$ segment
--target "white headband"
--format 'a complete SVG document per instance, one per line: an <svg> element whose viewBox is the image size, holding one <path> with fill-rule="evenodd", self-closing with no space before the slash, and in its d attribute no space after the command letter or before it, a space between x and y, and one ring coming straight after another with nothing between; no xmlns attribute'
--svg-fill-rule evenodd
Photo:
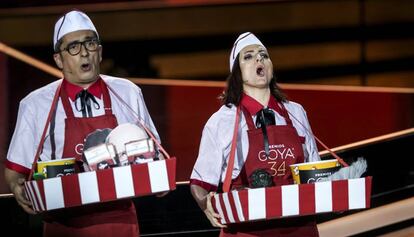
<svg viewBox="0 0 414 237"><path fill-rule="evenodd" d="M235 42L231 51L230 58L230 72L232 72L233 65L236 58L241 50L247 46L252 45L260 45L264 47L265 49L265 47L262 43L255 35L250 32L245 32L239 36Z"/></svg>
<svg viewBox="0 0 414 237"><path fill-rule="evenodd" d="M98 38L99 36L96 29L94 25L90 19L85 13L75 10L74 10L67 13L60 18L56 23L54 28L53 45L55 50L56 46L56 45L59 40L65 35L69 33L81 30L89 30L93 31L97 34Z"/></svg>

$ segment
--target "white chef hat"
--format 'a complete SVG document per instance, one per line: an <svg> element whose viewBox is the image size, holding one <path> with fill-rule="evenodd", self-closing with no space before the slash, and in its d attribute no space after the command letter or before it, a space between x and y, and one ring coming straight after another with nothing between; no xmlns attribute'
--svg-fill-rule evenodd
<svg viewBox="0 0 414 237"><path fill-rule="evenodd" d="M255 35L250 32L245 32L239 36L235 42L231 51L230 58L230 72L232 72L233 65L236 58L240 51L247 46L252 45L260 45L264 47L265 49L265 47L262 43Z"/></svg>
<svg viewBox="0 0 414 237"><path fill-rule="evenodd" d="M65 35L69 33L81 30L90 30L94 31L97 35L99 37L96 29L90 18L84 13L80 11L76 10L73 10L63 15L56 23L54 28L53 45L55 50L56 46L56 45L59 40Z"/></svg>

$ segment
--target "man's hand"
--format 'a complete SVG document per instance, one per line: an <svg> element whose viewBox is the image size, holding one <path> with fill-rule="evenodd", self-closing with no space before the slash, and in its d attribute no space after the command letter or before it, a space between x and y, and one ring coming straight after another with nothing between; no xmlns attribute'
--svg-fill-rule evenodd
<svg viewBox="0 0 414 237"><path fill-rule="evenodd" d="M12 170L6 168L5 171L5 175L6 181L9 185L11 192L13 193L16 200L18 204L22 207L24 211L30 214L35 214L37 213L33 210L31 202L27 199L25 193L24 189L24 185L25 179L23 175L16 172Z"/></svg>
<svg viewBox="0 0 414 237"><path fill-rule="evenodd" d="M30 214L35 214L37 213L33 210L31 202L27 199L25 193L24 189L24 185L25 179L23 178L19 178L17 181L16 185L14 185L14 187L12 191L18 203L24 210L25 211Z"/></svg>
<svg viewBox="0 0 414 237"><path fill-rule="evenodd" d="M205 215L206 215L210 222L214 227L224 228L228 227L227 226L220 223L220 215L214 211L214 210L211 203L211 197L214 196L215 193L214 192L210 192L206 197L206 208L204 211Z"/></svg>

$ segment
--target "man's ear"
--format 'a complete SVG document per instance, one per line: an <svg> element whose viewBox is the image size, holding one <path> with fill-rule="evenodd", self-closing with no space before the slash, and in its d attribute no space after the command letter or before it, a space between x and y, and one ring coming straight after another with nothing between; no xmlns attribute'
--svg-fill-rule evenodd
<svg viewBox="0 0 414 237"><path fill-rule="evenodd" d="M99 58L100 56L99 61L100 63L102 60L102 45L97 46L99 47L98 52L99 50Z"/></svg>
<svg viewBox="0 0 414 237"><path fill-rule="evenodd" d="M56 53L53 55L54 59L54 60L59 69L63 69L62 55L61 57L60 53Z"/></svg>

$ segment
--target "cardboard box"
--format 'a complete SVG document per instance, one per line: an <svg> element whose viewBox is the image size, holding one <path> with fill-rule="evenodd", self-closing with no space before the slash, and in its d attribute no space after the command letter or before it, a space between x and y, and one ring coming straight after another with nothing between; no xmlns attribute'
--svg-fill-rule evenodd
<svg viewBox="0 0 414 237"><path fill-rule="evenodd" d="M25 190L28 197L31 201L34 209L39 212L90 204L93 203L113 201L119 199L130 198L149 195L162 192L176 189L175 177L176 171L176 158L165 159L148 163L117 167L110 169L87 172L60 177L38 180L34 180L25 182Z"/></svg>
<svg viewBox="0 0 414 237"><path fill-rule="evenodd" d="M248 189L217 194L212 197L212 204L215 211L220 214L222 224L246 222L295 216L301 216L358 209L370 208L371 187L372 177L366 177L364 178L312 183L313 184L286 185L266 188Z"/></svg>

